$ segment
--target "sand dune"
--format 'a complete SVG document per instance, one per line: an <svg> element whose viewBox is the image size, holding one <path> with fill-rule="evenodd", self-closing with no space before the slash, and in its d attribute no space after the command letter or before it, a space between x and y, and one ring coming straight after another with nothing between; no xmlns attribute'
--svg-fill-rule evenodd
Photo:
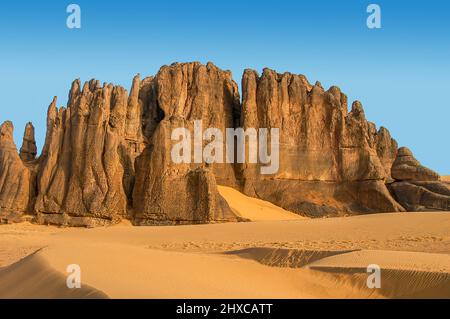
<svg viewBox="0 0 450 319"><path fill-rule="evenodd" d="M446 182L450 182L450 175L446 175L448 176L441 176L441 180Z"/></svg>
<svg viewBox="0 0 450 319"><path fill-rule="evenodd" d="M248 255L244 258L229 258L225 255L173 252L168 252L141 248L125 247L100 247L93 245L65 243L44 249L0 271L0 298L26 297L55 298L103 298L107 296L102 291L112 298L323 298L379 298L426 297L449 298L450 286L450 272L444 272L448 267L448 255L430 256L426 253L413 253L415 257L423 262L432 261L442 266L439 271L430 271L419 268L414 264L390 264L392 260L400 259L404 262L403 257L412 257L409 253L380 251L356 252L316 252L315 255L333 256L318 259L310 263L300 260L300 264L290 264L280 263L286 256L286 250L275 250L270 252L271 262L267 259L257 260L262 251L255 250L247 251L257 262L252 262ZM68 289L65 284L64 272L66 265L75 261L80 264L82 271L83 289ZM365 270L368 262L381 264L382 270L382 288L377 290L370 289L366 286L367 274ZM363 255L351 258L354 253Z"/></svg>
<svg viewBox="0 0 450 319"><path fill-rule="evenodd" d="M350 275L354 284L363 289L365 285L364 281L367 277L367 266L375 264L381 268L381 288L378 293L386 297L393 298L450 298L450 255L446 254L435 254L412 252L384 251L369 251L358 251L332 256L315 261L307 266L310 269L323 271L335 274Z"/></svg>
<svg viewBox="0 0 450 319"><path fill-rule="evenodd" d="M338 254L321 259L308 264L308 267L314 269L332 268L361 269L366 269L367 265L373 264L377 264L383 269L392 269L403 270L407 269L425 272L438 272L450 274L450 254L436 254L417 252L365 250L355 251L342 254Z"/></svg>
<svg viewBox="0 0 450 319"><path fill-rule="evenodd" d="M61 228L32 225L26 223L0 226L0 297L83 298L101 298L107 296L113 298L381 298L426 297L449 298L450 213L397 213L323 219L307 219L202 225L155 227L131 227L125 223L114 227L90 229ZM65 286L66 267L70 264L80 264L83 290L70 290ZM364 270L370 262L382 266L382 289L369 289L366 285L367 274Z"/></svg>
<svg viewBox="0 0 450 319"><path fill-rule="evenodd" d="M61 298L65 299L76 298L76 299L107 298L105 294L87 285L83 285L80 289L67 289L66 278L62 272L58 272L52 267L47 259L41 256L41 252L37 251L8 267L0 269L0 298L37 298L54 299Z"/></svg>
<svg viewBox="0 0 450 319"><path fill-rule="evenodd" d="M269 202L255 198L249 197L230 187L222 186L218 186L219 193L221 194L228 203L235 213L244 218L249 219L252 221L286 220L295 220L302 219L303 217L283 209Z"/></svg>
<svg viewBox="0 0 450 319"><path fill-rule="evenodd" d="M254 260L262 264L275 267L301 268L321 259L332 256L352 252L347 250L342 251L310 250L284 249L263 247L257 247L255 248L250 248L241 250L226 252L225 254L237 256L243 258Z"/></svg>
<svg viewBox="0 0 450 319"><path fill-rule="evenodd" d="M325 279L334 281L337 285L332 287L340 287L351 291L362 297L411 298L450 298L450 254L435 254L411 252L364 250L360 251L304 251L291 249L253 248L229 253L243 258L254 260L262 264L277 267L301 268L314 270L326 273L321 275L316 272L309 273L318 283L330 285ZM380 289L374 290L368 288L366 283L368 277L367 266L376 264L380 267L382 274L382 280Z"/></svg>
<svg viewBox="0 0 450 319"><path fill-rule="evenodd" d="M80 264L83 274L83 281L105 292L112 298L227 298L231 296L238 298L282 298L313 297L306 293L301 293L291 281L288 271L281 271L248 261L237 260L215 255L193 254L119 246L109 247L103 246L101 251L96 247L86 247L86 245L78 245L70 246L64 245L42 251L41 256L47 260L58 272L64 270L67 264L75 261ZM67 255L67 249L73 252Z"/></svg>
<svg viewBox="0 0 450 319"><path fill-rule="evenodd" d="M82 251L78 250L79 255L68 254L58 249L43 250L5 269L0 271L0 278L6 278L7 284L0 284L1 298L29 297L46 298L102 298L106 296L97 290L85 286L80 290L68 289L64 284L63 267L75 257L80 262L83 275L83 282L95 285L113 298L277 298L329 298L333 297L352 298L374 296L374 292L361 289L338 289L343 285L347 285L347 279L336 281L336 276L311 270L267 267L250 261L225 258L221 256L189 255L177 252L168 252L150 250L122 251L109 250L99 253L83 247ZM24 283L16 286L9 286L20 281ZM375 292L376 297L381 297Z"/></svg>

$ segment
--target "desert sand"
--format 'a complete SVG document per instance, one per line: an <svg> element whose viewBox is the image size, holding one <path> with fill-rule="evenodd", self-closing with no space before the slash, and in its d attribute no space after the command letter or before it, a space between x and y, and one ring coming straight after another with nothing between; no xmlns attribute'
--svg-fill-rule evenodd
<svg viewBox="0 0 450 319"><path fill-rule="evenodd" d="M446 175L448 176L441 176L441 180L446 182L450 182L450 175Z"/></svg>
<svg viewBox="0 0 450 319"><path fill-rule="evenodd" d="M283 209L269 202L255 198L247 196L236 190L234 188L222 186L218 186L218 190L221 196L225 198L225 199L235 213L242 218L250 219L252 221L286 220L297 220L304 218L299 215Z"/></svg>
<svg viewBox="0 0 450 319"><path fill-rule="evenodd" d="M300 217L264 201L254 199L250 200L243 195L228 188L220 187L221 194L241 217L256 220L251 222L183 226L147 227L131 227L127 222L111 227L90 229L82 228L61 228L23 223L0 226L0 298L6 298L279 298L389 298L422 297L450 298L450 213L391 213L337 218L311 219ZM71 264L78 264L81 268L82 289L68 289L66 283L66 267ZM368 289L366 283L368 275L366 269L369 264L378 264L382 270L381 289Z"/></svg>

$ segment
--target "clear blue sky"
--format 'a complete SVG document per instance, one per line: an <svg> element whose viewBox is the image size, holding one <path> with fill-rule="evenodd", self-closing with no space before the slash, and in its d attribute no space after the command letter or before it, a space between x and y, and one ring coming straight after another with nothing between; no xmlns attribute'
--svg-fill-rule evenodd
<svg viewBox="0 0 450 319"><path fill-rule="evenodd" d="M19 148L25 122L32 121L36 127L38 148L44 143L46 110L53 96L58 95L60 105L65 105L72 80L80 77L82 81L93 78L129 87L134 74L139 73L144 76L155 74L161 65L179 61L212 61L221 68L231 70L236 81L240 83L243 68L252 68L260 71L266 66L281 72L287 71L305 74L311 82L318 80L326 87L337 85L353 100L357 99L363 102L368 119L389 129L400 145L409 146L421 162L443 174L450 174L450 99L450 1L379 0L367 1L356 0L346 1L193 1L71 1L18 1L0 4L0 121L11 119L16 126L15 137ZM66 6L71 3L79 4L82 11L82 29L72 31L66 27ZM366 7L371 3L380 4L382 11L382 30L371 30L366 27Z"/></svg>

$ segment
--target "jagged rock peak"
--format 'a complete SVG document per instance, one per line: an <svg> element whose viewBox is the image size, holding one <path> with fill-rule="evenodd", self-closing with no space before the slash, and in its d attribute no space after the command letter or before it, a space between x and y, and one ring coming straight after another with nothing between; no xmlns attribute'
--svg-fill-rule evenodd
<svg viewBox="0 0 450 319"><path fill-rule="evenodd" d="M227 116L240 108L240 98L238 88L236 82L232 79L231 72L222 70L212 63L205 65L198 62L189 62L187 63L175 63L168 66L161 67L154 79L155 83L155 90L157 94L158 105L165 115L165 119L173 118L183 118L188 120L195 119L201 119L215 113L219 116Z"/></svg>
<svg viewBox="0 0 450 319"><path fill-rule="evenodd" d="M69 94L69 103L73 96L79 94L81 85L81 80L78 78L72 82L71 88Z"/></svg>
<svg viewBox="0 0 450 319"><path fill-rule="evenodd" d="M25 127L22 146L19 154L21 159L26 162L31 161L35 159L37 154L37 148L35 138L35 129L32 123L28 122Z"/></svg>
<svg viewBox="0 0 450 319"><path fill-rule="evenodd" d="M265 69L264 67L261 77L256 70L250 69L244 69L243 80L247 77L250 76L254 77L258 82L264 78L270 78L275 80L278 82L282 82L284 81L290 84L293 81L299 80L300 83L307 88L308 91L311 91L313 87L310 83L305 75L301 74L294 74L290 72L279 73L275 70L266 67Z"/></svg>
<svg viewBox="0 0 450 319"><path fill-rule="evenodd" d="M3 123L0 127L0 143L5 144L14 143L13 140L13 133L14 127L12 122L8 120L8 121L3 122Z"/></svg>
<svg viewBox="0 0 450 319"><path fill-rule="evenodd" d="M398 153L397 156L399 157L403 157L407 156L409 157L413 157L413 153L412 152L409 148L405 147L401 147L398 149Z"/></svg>
<svg viewBox="0 0 450 319"><path fill-rule="evenodd" d="M356 100L352 104L351 114L356 118L363 119L365 119L365 115L363 107L361 102Z"/></svg>
<svg viewBox="0 0 450 319"><path fill-rule="evenodd" d="M323 89L323 87L320 81L316 81L314 86L318 87L322 89Z"/></svg>

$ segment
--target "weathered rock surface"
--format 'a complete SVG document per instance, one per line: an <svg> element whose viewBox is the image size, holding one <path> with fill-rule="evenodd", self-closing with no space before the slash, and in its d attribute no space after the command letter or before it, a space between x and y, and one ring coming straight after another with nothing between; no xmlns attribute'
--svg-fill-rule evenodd
<svg viewBox="0 0 450 319"><path fill-rule="evenodd" d="M396 182L389 186L398 202L409 211L435 211L439 210L446 211L450 211L450 200L449 189L447 186L443 189L444 183L428 182L424 182L420 183L416 182Z"/></svg>
<svg viewBox="0 0 450 319"><path fill-rule="evenodd" d="M349 113L347 98L337 86L326 90L318 82L312 86L304 76L288 73L280 74L266 68L260 76L253 70L245 70L242 81L243 102L230 72L221 70L211 63L205 65L195 62L163 66L155 77L134 77L129 95L124 88L91 80L82 86L78 79L72 83L67 107L56 108L56 96L48 108L46 140L41 154L38 158L32 123L27 123L20 155L12 139L12 123L6 122L1 126L0 147L0 209L4 216L26 213L33 214L37 223L77 226L109 225L127 217L137 225L206 223L239 220L218 192L216 184L231 186L249 195L262 198L297 213L313 217L408 210L450 210L448 185L440 182L437 174L421 165L406 148L397 149L397 144L386 128L376 129L375 123L367 122L361 102L354 102ZM223 152L226 153L226 128L261 129L279 128L279 170L268 175L261 174L261 169L269 164L253 163L205 163L204 153L197 157L193 149L186 162L174 163L171 152L176 141L172 140L173 130L183 127L192 133L187 138L192 146L196 145L195 127L199 120L202 134L209 128L215 128L223 133ZM202 149L211 141L211 137L200 136Z"/></svg>
<svg viewBox="0 0 450 319"><path fill-rule="evenodd" d="M239 96L234 100L228 100L227 92L218 94L226 88L225 76L231 80L231 76L211 65L203 66L197 63L162 68L157 77L141 80L139 74L134 78L129 96L123 87L104 84L102 88L96 80L86 82L82 89L78 80L72 84L67 108L57 108L55 98L48 109L47 132L46 141L39 162L37 181L37 195L34 206L38 223L78 226L94 226L114 223L123 218L130 218L138 224L157 224L196 223L233 220L238 220L217 192L214 175L208 170L200 170L193 166L184 170L173 164L170 157L171 135L164 124L171 123L166 117L172 119L184 117L172 106L177 105L184 109L187 120L191 121L203 112L207 120L209 111L214 125L225 126L233 122L233 117L228 123L225 110L215 107L233 107L232 102L239 104ZM230 164L227 169L232 172L233 168ZM227 177L225 170L222 176Z"/></svg>
<svg viewBox="0 0 450 319"><path fill-rule="evenodd" d="M216 178L224 184L235 185L233 164L213 164L206 169L205 162L195 163L193 156L188 163L174 163L171 156L172 143L171 134L175 129L183 127L193 133L195 120L201 120L203 126L217 128L224 131L228 127L234 127L236 118L235 113L239 108L239 98L237 86L232 80L229 72L222 71L210 63L206 66L198 63L185 63L163 67L155 77L153 90L148 109L151 113L160 115L159 120L146 148L136 163L136 182L133 195L134 211L134 220L136 224L197 223L219 221L237 221L238 219L217 191ZM194 142L194 136L191 136L192 146Z"/></svg>
<svg viewBox="0 0 450 319"><path fill-rule="evenodd" d="M24 164L19 156L16 146L13 140L13 124L9 121L5 121L0 127L0 213L15 213L20 214L28 211L30 199L30 171Z"/></svg>
<svg viewBox="0 0 450 319"><path fill-rule="evenodd" d="M31 122L30 122L26 124L26 125L24 134L22 147L21 147L19 155L21 159L25 162L33 161L36 157L37 153L37 148L35 138L35 131L34 127Z"/></svg>
<svg viewBox="0 0 450 319"><path fill-rule="evenodd" d="M430 211L437 210L450 211L450 188L448 184L439 181L440 177L437 173L423 166L415 158L410 150L405 147L398 149L398 154L392 168L392 176L397 180L390 185L390 189L399 203L409 211Z"/></svg>
<svg viewBox="0 0 450 319"><path fill-rule="evenodd" d="M377 131L373 125L372 134L376 148L377 154L384 168L388 183L393 181L391 174L391 169L394 162L397 156L397 152L398 146L397 142L391 137L390 133L386 128L382 127Z"/></svg>
<svg viewBox="0 0 450 319"><path fill-rule="evenodd" d="M231 210L227 203L218 192L214 175L209 169L200 167L192 169L185 163L180 168L170 162L170 148L154 146L147 148L137 160L136 167L137 175L134 193L135 212L133 220L135 225L172 224L190 224L210 222L236 221L240 220ZM167 141L167 133L170 137L171 122L162 122L155 133L154 141Z"/></svg>
<svg viewBox="0 0 450 319"><path fill-rule="evenodd" d="M237 84L233 81L231 72L221 70L211 63L204 65L197 63L176 63L170 66L163 66L155 78L156 92L156 103L165 115L163 120L178 122L180 118L185 121L185 125L180 125L188 128L193 133L193 121L201 120L203 130L210 128L216 128L223 132L228 128L233 128L238 124L240 113L240 98ZM231 186L235 186L234 169L232 164L213 163L210 168L219 183ZM194 157L191 162L196 162ZM194 135L191 139L194 143ZM198 166L194 163L193 167Z"/></svg>
<svg viewBox="0 0 450 319"><path fill-rule="evenodd" d="M122 87L104 84L102 88L97 81L93 80L85 83L81 90L79 79L72 84L67 108L56 109L56 99L49 105L47 124L47 134L39 169L38 180L38 194L34 208L40 222L45 223L86 225L91 226L107 224L126 216L127 201L122 182L124 174L121 155L119 150L125 134L125 126L128 94Z"/></svg>
<svg viewBox="0 0 450 319"><path fill-rule="evenodd" d="M374 125L366 120L362 106L359 102L354 102L350 114L347 110L347 98L336 86L325 91L319 82L311 86L304 76L287 73L279 74L266 68L261 76L251 70L247 70L244 74L242 85L243 90L242 123L245 128L280 128L280 168L278 173L268 176L258 174L259 165L245 165L242 170L245 193L270 201L287 209L311 216L327 216L340 213L387 211L400 211L404 209L392 198L385 185L385 181L390 179L389 163L393 161L392 149L396 145L385 128L377 132Z"/></svg>
<svg viewBox="0 0 450 319"><path fill-rule="evenodd" d="M430 169L423 166L417 161L410 150L405 147L403 147L398 150L398 153L392 167L392 176L395 180L406 181L410 180L417 181L435 181L439 180L439 175L435 172Z"/></svg>

